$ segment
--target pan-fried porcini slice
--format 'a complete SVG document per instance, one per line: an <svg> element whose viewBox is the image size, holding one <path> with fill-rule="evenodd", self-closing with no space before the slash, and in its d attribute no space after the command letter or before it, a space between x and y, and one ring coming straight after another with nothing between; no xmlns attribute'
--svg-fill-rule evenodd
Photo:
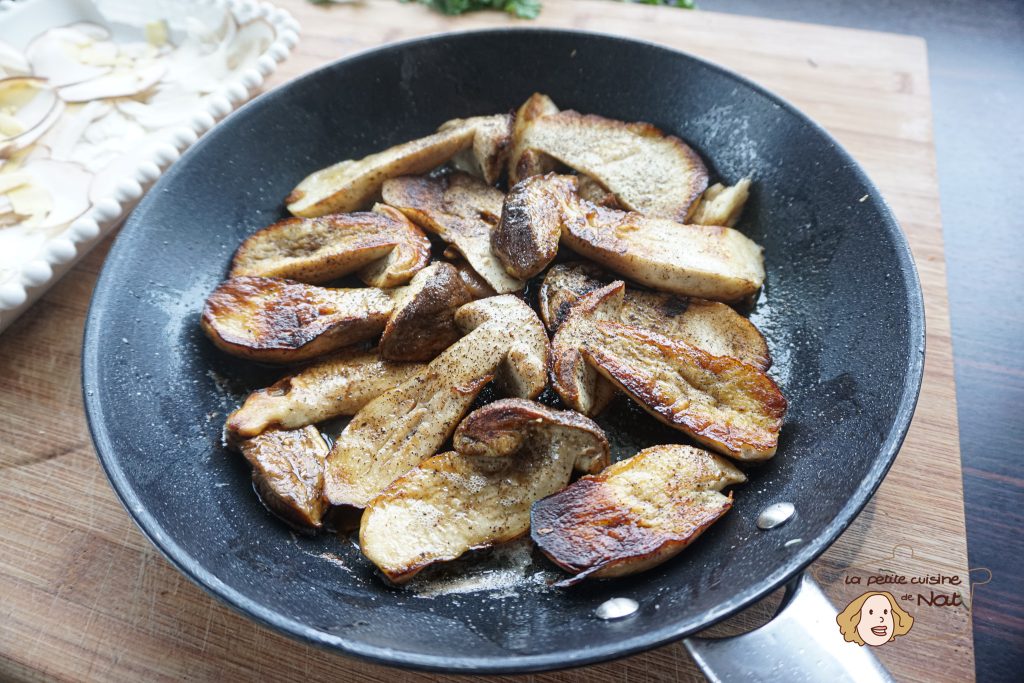
<svg viewBox="0 0 1024 683"><path fill-rule="evenodd" d="M252 392L246 399L242 406L229 415L226 426L229 439L241 439L253 437L273 427L289 430L295 429L340 416L353 415L371 400L422 371L426 366L422 363L391 362L382 359L377 351L343 349L280 380L269 387Z"/></svg>
<svg viewBox="0 0 1024 683"><path fill-rule="evenodd" d="M534 93L515 113L512 131L512 144L508 159L508 183L510 187L530 176L549 173L558 169L559 165L558 161L540 151L526 148L524 143L526 142L525 134L531 123L537 118L558 113L559 109L548 96L540 93Z"/></svg>
<svg viewBox="0 0 1024 683"><path fill-rule="evenodd" d="M546 332L533 310L515 296L505 295L468 303L456 312L456 321L467 334L428 364L424 370L372 401L359 411L336 441L327 461L325 495L331 504L362 508L395 479L436 452L452 433L484 385L497 373L507 391L524 398L533 398L544 389L548 347Z"/></svg>
<svg viewBox="0 0 1024 683"><path fill-rule="evenodd" d="M525 535L530 527L530 505L566 486L574 469L586 473L597 473L608 463L609 445L601 429L592 421L572 411L557 411L532 401L506 399L485 406L468 415L453 436L454 451L433 456L398 478L368 505L360 526L360 543L362 551L392 583L404 583L428 565L457 558L469 550L489 547Z"/></svg>
<svg viewBox="0 0 1024 683"><path fill-rule="evenodd" d="M568 110L536 116L524 124L515 126L513 152L529 150L546 155L590 177L613 194L623 207L653 217L684 222L692 204L707 187L708 179L706 168L697 153L677 137L668 135L649 123L627 123L594 115L586 115ZM516 173L513 184L526 176Z"/></svg>
<svg viewBox="0 0 1024 683"><path fill-rule="evenodd" d="M287 278L312 284L322 284L356 271L366 284L376 287L392 287L408 282L413 275L428 264L430 257L430 243L427 237L401 213L388 206L377 205L372 212L327 215L314 218L289 218L258 231L243 242L236 253L232 263L231 276L254 276Z"/></svg>
<svg viewBox="0 0 1024 683"><path fill-rule="evenodd" d="M420 271L398 297L398 302L384 329L379 346L382 358L394 361L429 361L458 340L462 335L455 322L455 310L474 299L455 267L445 262L438 262Z"/></svg>
<svg viewBox="0 0 1024 683"><path fill-rule="evenodd" d="M459 172L437 178L408 176L389 180L383 185L383 198L386 203L398 209L423 229L435 234L454 248L498 294L520 291L526 286L524 282L509 275L491 248L491 234L501 215L504 196L500 191L469 175Z"/></svg>
<svg viewBox="0 0 1024 683"><path fill-rule="evenodd" d="M243 358L272 363L287 363L307 360L332 350L373 338L382 331L394 307L392 295L387 291L375 288L345 289L328 289L287 280L257 277L236 277L223 282L207 299L201 318L201 326L213 343L224 351Z"/></svg>
<svg viewBox="0 0 1024 683"><path fill-rule="evenodd" d="M480 142L480 153L485 153L493 139L495 127L500 126L500 119L507 120L503 114L495 117L478 117L461 120L459 125L451 122L434 134L389 148L358 160L347 160L317 171L301 181L285 200L289 211L296 216L313 217L331 213L357 211L363 208L378 195L385 180L399 176L425 173L450 160L460 152L474 146L479 130L486 140ZM484 159L483 170L493 169L497 163Z"/></svg>
<svg viewBox="0 0 1024 683"><path fill-rule="evenodd" d="M617 463L595 476L585 476L563 490L534 504L531 517L531 537L549 559L575 576L556 585L572 585L586 578L611 578L637 573L655 567L679 553L731 508L732 498L721 493L724 488L747 481L745 475L726 460L703 450L683 445L661 445L645 449L629 459Z"/></svg>
<svg viewBox="0 0 1024 683"><path fill-rule="evenodd" d="M275 514L300 531L310 531L320 528L326 506L322 499L324 464L329 448L315 427L308 426L297 430L284 430L272 429L252 438L242 440L235 445L253 467L252 480L261 500Z"/></svg>
<svg viewBox="0 0 1024 683"><path fill-rule="evenodd" d="M727 187L718 183L707 188L701 198L695 205L687 222L692 224L734 227L739 220L749 195L751 180L747 178L743 178L735 185Z"/></svg>
<svg viewBox="0 0 1024 683"><path fill-rule="evenodd" d="M753 324L730 307L722 303L627 287L619 312L618 321L631 326L651 330L670 338L682 340L717 356L731 356L765 371L771 366L771 358L765 338ZM539 311L549 330L556 331L575 303L583 296L608 284L614 278L588 263L568 263L557 265L549 269L539 290Z"/></svg>
<svg viewBox="0 0 1024 683"><path fill-rule="evenodd" d="M732 358L712 355L692 345L651 332L617 323L597 321L594 325L596 341L585 341L581 352L588 362L657 419L683 432L712 449L739 460L750 461L766 460L775 454L787 403L775 382L763 372L752 366Z"/></svg>
<svg viewBox="0 0 1024 683"><path fill-rule="evenodd" d="M526 178L512 187L504 201L500 221L491 234L491 249L504 266L506 271L515 278L528 279L540 273L553 261L557 253L566 211L566 205L576 202L576 179L571 176L536 176Z"/></svg>
<svg viewBox="0 0 1024 683"><path fill-rule="evenodd" d="M485 183L492 185L500 179L506 165L512 137L512 114L499 115L475 117L467 119L455 119L442 124L438 132L470 126L476 128L472 146L459 152L451 160L453 167L483 179Z"/></svg>
<svg viewBox="0 0 1024 683"><path fill-rule="evenodd" d="M589 344L600 344L602 340L597 325L598 321L617 321L622 303L625 287L623 282L617 281L589 293L578 300L572 307L552 339L550 373L553 387L567 406L585 415L597 415L615 395L615 388L586 363L581 350Z"/></svg>

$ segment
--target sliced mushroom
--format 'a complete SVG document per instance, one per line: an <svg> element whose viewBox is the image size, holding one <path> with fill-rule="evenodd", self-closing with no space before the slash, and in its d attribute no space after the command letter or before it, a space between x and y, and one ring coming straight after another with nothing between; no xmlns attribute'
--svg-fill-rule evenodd
<svg viewBox="0 0 1024 683"><path fill-rule="evenodd" d="M160 81L166 72L166 64L154 62L143 66L123 67L89 80L61 87L57 90L65 102L84 102L98 99L134 96L151 88Z"/></svg>
<svg viewBox="0 0 1024 683"><path fill-rule="evenodd" d="M537 275L553 261L557 253L568 204L578 202L575 179L570 176L545 176L535 175L527 178L513 186L504 201L500 221L491 234L491 250L513 277L525 280Z"/></svg>
<svg viewBox="0 0 1024 683"><path fill-rule="evenodd" d="M506 165L511 141L512 115L508 114L463 119L455 119L447 122L439 128L438 132L470 126L476 129L472 146L457 153L451 160L453 166L483 180L487 184L492 185L500 179Z"/></svg>
<svg viewBox="0 0 1024 683"><path fill-rule="evenodd" d="M448 263L438 262L417 273L410 284L401 295L381 337L380 352L383 358L394 361L429 361L458 340L462 335L455 321L455 313L458 308L474 299L472 293L466 288L455 267Z"/></svg>
<svg viewBox="0 0 1024 683"><path fill-rule="evenodd" d="M531 517L531 537L547 558L575 576L557 585L572 585L586 578L610 578L633 574L655 567L678 554L732 507L732 497L721 494L723 488L747 481L745 475L725 459L700 449L682 445L662 445L645 449L629 459L618 462L596 476L585 476L563 490L534 504Z"/></svg>
<svg viewBox="0 0 1024 683"><path fill-rule="evenodd" d="M314 426L293 430L271 429L251 438L237 442L236 446L253 468L252 477L255 489L266 507L296 529L309 532L321 527L323 515L327 508L322 498L324 462L329 450L327 444Z"/></svg>
<svg viewBox="0 0 1024 683"><path fill-rule="evenodd" d="M509 187L532 175L545 174L557 170L559 165L557 161L540 151L526 147L526 133L531 123L536 119L560 112L549 96L535 92L516 112L513 125L512 145L508 160L509 168Z"/></svg>
<svg viewBox="0 0 1024 683"><path fill-rule="evenodd" d="M523 536L530 528L530 505L566 486L573 470L595 474L608 463L609 445L601 429L594 422L571 411L557 411L531 401L511 399L492 403L471 413L460 425L453 438L454 451L431 457L399 477L368 505L360 526L360 545L364 554L394 583L405 583L429 564L452 560L472 549L485 548Z"/></svg>
<svg viewBox="0 0 1024 683"><path fill-rule="evenodd" d="M494 296L498 293L463 259L456 259L453 263L463 284L471 294L474 300Z"/></svg>
<svg viewBox="0 0 1024 683"><path fill-rule="evenodd" d="M680 221L685 220L691 206L706 188L708 180L706 168L696 152L677 137L666 134L648 123L627 123L594 115L585 115L570 110L533 116L525 124L515 126L514 153L529 150L541 153L589 176L613 193L623 207L651 216ZM518 167L510 182L514 184L526 177Z"/></svg>
<svg viewBox="0 0 1024 683"><path fill-rule="evenodd" d="M499 115L495 117L479 117L462 120L459 126L450 121L443 130L428 136L392 147L384 151L356 160L347 160L316 172L303 180L286 199L289 212L299 216L312 217L329 213L359 210L379 193L385 180L400 176L424 173L448 161L458 153L473 146L479 130L486 139L492 137L490 121L499 124L506 117ZM481 153L489 146L485 140L480 146ZM483 166L488 169L491 165L485 161Z"/></svg>
<svg viewBox="0 0 1024 683"><path fill-rule="evenodd" d="M699 201L695 205L687 222L691 224L734 227L739 220L749 195L751 180L747 178L743 178L735 185L727 187L718 183L707 188Z"/></svg>
<svg viewBox="0 0 1024 683"><path fill-rule="evenodd" d="M292 430L340 416L353 415L374 398L424 370L426 364L393 362L383 360L377 351L343 349L280 380L268 388L255 391L248 396L242 406L230 414L225 427L230 439L236 440L254 437L271 428Z"/></svg>
<svg viewBox="0 0 1024 683"><path fill-rule="evenodd" d="M362 508L399 476L435 453L449 437L480 391L496 372L503 377L506 390L518 392L518 396L532 398L543 390L548 350L547 337L536 314L518 298L506 295L473 302L462 307L456 314L456 321L468 334L437 357L420 373L370 402L355 416L336 441L327 461L325 495L332 504Z"/></svg>
<svg viewBox="0 0 1024 683"><path fill-rule="evenodd" d="M405 283L430 261L430 243L426 236L400 212L388 206L376 205L373 212L328 215L315 218L289 218L256 232L242 243L233 259L231 276L283 277L313 284L322 284L356 271L364 282L374 287L390 287Z"/></svg>
<svg viewBox="0 0 1024 683"><path fill-rule="evenodd" d="M730 307L722 303L627 287L619 310L618 321L631 326L655 331L669 338L682 340L717 356L731 356L765 371L771 366L771 357L765 338L753 324ZM547 272L539 292L539 311L549 330L555 332L575 303L585 295L610 283L613 278L593 265L581 262L555 265Z"/></svg>
<svg viewBox="0 0 1024 683"><path fill-rule="evenodd" d="M523 281L510 276L492 251L491 234L501 215L504 196L500 191L473 177L463 173L455 173L437 178L409 176L385 181L383 188L383 198L386 203L398 209L423 229L435 234L455 248L488 284L499 294L520 291L526 286Z"/></svg>
<svg viewBox="0 0 1024 683"><path fill-rule="evenodd" d="M76 58L80 50L96 42L96 38L78 29L70 27L63 27L50 29L40 34L29 43L25 51L25 56L36 76L47 79L51 87L56 88L93 79L108 73L113 69L108 65L93 65Z"/></svg>
<svg viewBox="0 0 1024 683"><path fill-rule="evenodd" d="M373 338L382 331L394 307L393 293L375 288L345 289L326 289L288 280L245 276L228 279L208 297L201 319L201 326L213 343L226 352L245 358L274 363L296 362L309 359L338 348Z"/></svg>
<svg viewBox="0 0 1024 683"><path fill-rule="evenodd" d="M53 89L42 79L31 77L0 78L0 156L8 157L32 144L50 129L59 117L64 107Z"/></svg>
<svg viewBox="0 0 1024 683"><path fill-rule="evenodd" d="M587 362L657 419L683 432L712 449L739 460L752 461L766 460L775 454L787 403L775 382L763 372L734 358L715 356L682 341L670 339L654 332L612 322L596 321L593 325L593 337L583 342L582 353Z"/></svg>
<svg viewBox="0 0 1024 683"><path fill-rule="evenodd" d="M623 209L624 207L620 205L614 194L608 190L593 178L584 174L578 174L578 192L581 198L594 204L608 208L617 209Z"/></svg>
<svg viewBox="0 0 1024 683"><path fill-rule="evenodd" d="M78 164L43 158L28 159L13 175L19 179L18 184L4 192L10 206L10 213L17 217L16 224L42 231L63 228L88 210L90 205L88 196L89 186L92 176Z"/></svg>

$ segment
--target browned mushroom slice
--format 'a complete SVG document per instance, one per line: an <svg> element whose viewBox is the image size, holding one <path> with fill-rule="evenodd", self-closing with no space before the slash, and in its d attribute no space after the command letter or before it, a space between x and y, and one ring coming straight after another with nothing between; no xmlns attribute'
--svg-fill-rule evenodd
<svg viewBox="0 0 1024 683"><path fill-rule="evenodd" d="M651 332L617 323L597 321L593 323L594 336L583 343L582 353L588 362L657 419L685 433L714 450L739 460L756 461L768 459L775 454L787 402L775 382L763 372L752 366L732 358L712 355L692 345Z"/></svg>
<svg viewBox="0 0 1024 683"><path fill-rule="evenodd" d="M388 321L380 340L380 351L383 358L395 361L429 361L458 340L462 336L454 318L456 310L474 298L464 284L455 267L448 263L438 262L417 273L410 284L400 295L394 311Z"/></svg>
<svg viewBox="0 0 1024 683"><path fill-rule="evenodd" d="M391 294L384 290L373 288L349 289L328 289L286 280L256 277L236 277L223 282L208 298L201 319L201 326L213 343L226 352L245 358L272 363L286 363L307 360L332 350L372 338L382 331L395 305Z"/></svg>
<svg viewBox="0 0 1024 683"><path fill-rule="evenodd" d="M525 134L531 122L540 117L558 113L559 109L547 95L535 93L518 109L515 115L512 132L512 146L508 157L509 171L509 187L528 177L555 171L559 166L558 161L540 151L527 148Z"/></svg>
<svg viewBox="0 0 1024 683"><path fill-rule="evenodd" d="M731 356L765 371L771 366L771 358L767 344L762 334L753 324L730 307L722 303L627 287L619 312L618 321L631 326L652 330L670 338L682 340L717 356ZM550 330L555 331L576 302L583 296L610 283L614 279L593 265L585 263L558 264L547 271L539 293L539 308L541 316Z"/></svg>
<svg viewBox="0 0 1024 683"><path fill-rule="evenodd" d="M262 501L270 510L297 529L307 531L319 528L327 506L322 499L324 464L329 448L315 427L309 426L301 429L283 430L272 429L237 443L237 447L253 467L252 479Z"/></svg>
<svg viewBox="0 0 1024 683"><path fill-rule="evenodd" d="M480 276L499 294L523 290L525 283L507 274L491 247L491 233L500 218L504 196L500 191L473 177L463 173L454 173L446 176L435 178L410 176L392 179L383 184L383 197L385 202L401 211L422 228L437 235L459 252Z"/></svg>
<svg viewBox="0 0 1024 683"><path fill-rule="evenodd" d="M438 132L469 126L476 128L472 146L459 152L451 160L454 167L482 179L491 186L499 180L505 168L511 143L512 121L512 114L503 114L490 116L475 117L468 119L455 119L442 124Z"/></svg>
<svg viewBox="0 0 1024 683"><path fill-rule="evenodd" d="M505 198L499 223L491 235L491 249L503 265L507 273L518 279L528 279L543 271L556 256L565 218L566 204L577 202L575 178L568 176L537 176L527 178L513 186Z"/></svg>
<svg viewBox="0 0 1024 683"><path fill-rule="evenodd" d="M719 493L726 487L747 481L745 475L725 459L700 449L682 445L662 445L646 449L631 458L617 463L595 476L585 476L562 491L535 503L532 508L531 535L538 547L554 562L575 576L558 585L571 585L587 578L610 578L637 573L659 565L682 551L731 508L733 498Z"/></svg>
<svg viewBox="0 0 1024 683"><path fill-rule="evenodd" d="M609 449L605 436L596 424L572 411L557 411L531 401L511 399L495 402L472 412L460 425L453 438L454 451L431 457L398 478L368 505L360 527L360 544L363 552L393 583L404 583L428 565L457 558L469 550L485 548L524 536L530 528L530 505L566 486L574 469L588 474L600 471L608 463Z"/></svg>
<svg viewBox="0 0 1024 683"><path fill-rule="evenodd" d="M751 183L750 178L743 178L736 185L727 187L718 183L707 188L699 201L695 203L687 222L692 224L734 227L739 220L748 197Z"/></svg>
<svg viewBox="0 0 1024 683"><path fill-rule="evenodd" d="M706 188L708 180L706 168L697 153L677 137L666 134L648 123L627 123L594 115L586 115L571 111L550 112L552 104L522 123L518 122L514 130L513 157L528 150L551 158L594 179L598 184L612 192L623 207L651 216L680 221L685 220L691 206ZM510 180L512 184L521 181L531 170L520 159ZM545 170L553 170L548 162Z"/></svg>
<svg viewBox="0 0 1024 683"><path fill-rule="evenodd" d="M625 287L620 280L589 293L573 305L551 341L551 379L553 387L567 406L585 415L597 415L615 395L615 388L586 363L581 349L592 343L600 344L602 339L596 325L599 320L612 321L618 320Z"/></svg>
<svg viewBox="0 0 1024 683"><path fill-rule="evenodd" d="M343 349L280 380L271 386L251 393L242 405L229 416L226 426L229 439L240 439L253 437L272 427L284 429L296 429L339 416L353 415L368 402L423 370L426 364L383 361L378 352Z"/></svg>
<svg viewBox="0 0 1024 683"><path fill-rule="evenodd" d="M461 259L457 259L453 263L463 284L470 293L474 300L494 296L498 293L465 261Z"/></svg>
<svg viewBox="0 0 1024 683"><path fill-rule="evenodd" d="M578 191L581 198L594 204L614 209L620 209L624 208L619 203L614 194L609 191L596 180L584 174L578 174Z"/></svg>
<svg viewBox="0 0 1024 683"><path fill-rule="evenodd" d="M356 271L367 285L378 287L390 287L405 283L430 261L430 244L428 238L401 213L388 206L377 205L372 212L327 215L315 218L289 218L259 231L244 241L236 253L232 265L231 276L257 276L287 278L314 284L325 283Z"/></svg>
<svg viewBox="0 0 1024 683"><path fill-rule="evenodd" d="M455 321L468 334L428 364L425 370L370 402L355 416L336 441L327 462L325 495L332 504L362 508L397 477L435 453L449 437L483 386L497 373L508 390L520 392L519 396L531 398L543 391L548 352L547 336L536 314L517 297L506 295L473 302L460 308Z"/></svg>

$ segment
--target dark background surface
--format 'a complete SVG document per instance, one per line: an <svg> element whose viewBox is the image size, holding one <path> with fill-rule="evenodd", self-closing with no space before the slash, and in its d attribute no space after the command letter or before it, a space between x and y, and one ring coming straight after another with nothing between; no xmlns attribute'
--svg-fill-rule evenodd
<svg viewBox="0 0 1024 683"><path fill-rule="evenodd" d="M917 35L927 39L951 312L970 565L991 569L992 581L976 590L973 619L978 681L1024 681L1024 392L1024 186L1024 0L958 1L954 0L700 0L701 9Z"/></svg>

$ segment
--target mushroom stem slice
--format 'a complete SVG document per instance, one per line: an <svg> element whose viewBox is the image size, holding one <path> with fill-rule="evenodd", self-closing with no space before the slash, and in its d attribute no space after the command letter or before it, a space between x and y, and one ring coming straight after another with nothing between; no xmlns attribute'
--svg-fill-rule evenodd
<svg viewBox="0 0 1024 683"><path fill-rule="evenodd" d="M384 202L398 209L423 229L435 234L459 252L479 275L499 294L521 291L526 284L521 280L510 276L492 249L492 232L501 215L504 196L500 191L465 173L454 173L440 178L420 177L404 177L391 179L384 183L382 194Z"/></svg>
<svg viewBox="0 0 1024 683"><path fill-rule="evenodd" d="M513 186L504 200L500 221L491 234L491 249L504 266L506 271L515 278L528 279L540 273L553 261L557 253L567 206L577 202L575 177L569 176L553 176L531 176Z"/></svg>
<svg viewBox="0 0 1024 683"><path fill-rule="evenodd" d="M738 460L759 461L769 459L775 454L787 403L776 383L761 370L733 358L712 355L692 345L648 331L616 323L599 321L594 324L595 338L584 342L582 352L588 363L632 398L657 419L687 434L708 447Z"/></svg>
<svg viewBox="0 0 1024 683"><path fill-rule="evenodd" d="M423 370L426 364L392 362L383 360L378 352L343 349L278 381L270 387L255 391L248 396L243 404L228 417L226 428L229 440L237 440L254 437L273 427L289 430L297 429L339 416L353 415L373 399Z"/></svg>
<svg viewBox="0 0 1024 683"><path fill-rule="evenodd" d="M749 195L751 180L747 178L743 178L735 185L727 187L718 183L707 188L699 201L695 203L687 222L691 224L734 227L739 220Z"/></svg>
<svg viewBox="0 0 1024 683"><path fill-rule="evenodd" d="M380 353L383 358L394 361L429 361L458 340L462 335L455 321L456 310L473 299L455 267L445 262L438 262L417 273L410 284L403 292L383 331L380 343Z"/></svg>
<svg viewBox="0 0 1024 683"><path fill-rule="evenodd" d="M566 486L573 470L596 473L608 463L608 442L597 424L571 411L557 411L530 401L510 399L489 404L469 415L457 429L453 441L455 451L431 457L397 479L368 505L360 526L360 542L363 552L394 583L405 583L429 564L455 559L471 549L485 548L523 536L529 529L530 505Z"/></svg>
<svg viewBox="0 0 1024 683"><path fill-rule="evenodd" d="M268 430L257 436L237 442L237 447L253 468L252 477L255 489L266 507L296 529L307 532L321 528L323 514L327 508L322 499L324 463L328 452L327 444L315 427L308 426L297 430Z"/></svg>
<svg viewBox="0 0 1024 683"><path fill-rule="evenodd" d="M535 92L516 112L513 125L512 146L509 155L509 186L513 186L525 178L555 171L560 165L558 161L538 150L528 148L526 134L531 123L536 119L558 113L559 109L549 96Z"/></svg>
<svg viewBox="0 0 1024 683"><path fill-rule="evenodd" d="M338 348L370 339L382 331L394 307L394 301L391 292L374 288L350 289L328 289L286 280L246 276L232 278L221 284L208 298L201 319L201 325L213 343L226 352L245 358L273 363L297 362L309 359Z"/></svg>
<svg viewBox="0 0 1024 683"><path fill-rule="evenodd" d="M534 504L532 508L531 533L533 540L549 559L575 576L556 585L572 585L586 578L609 578L641 572L663 563L683 550L731 508L733 498L719 493L726 487L747 481L745 475L726 460L703 450L683 445L662 445L645 449L631 458L617 463L595 476L585 476L565 489Z"/></svg>
<svg viewBox="0 0 1024 683"><path fill-rule="evenodd" d="M231 275L288 278L313 284L325 283L356 271L367 284L377 287L390 287L405 283L430 261L430 243L426 236L398 211L386 206L377 206L373 212L329 215L315 218L289 218L258 231L243 242L234 256Z"/></svg>
<svg viewBox="0 0 1024 683"><path fill-rule="evenodd" d="M487 184L492 185L499 180L505 168L511 143L512 114L502 114L498 115L474 117L467 119L455 119L447 122L438 128L438 132L470 126L476 130L472 146L457 153L451 160L453 166L483 180Z"/></svg>

